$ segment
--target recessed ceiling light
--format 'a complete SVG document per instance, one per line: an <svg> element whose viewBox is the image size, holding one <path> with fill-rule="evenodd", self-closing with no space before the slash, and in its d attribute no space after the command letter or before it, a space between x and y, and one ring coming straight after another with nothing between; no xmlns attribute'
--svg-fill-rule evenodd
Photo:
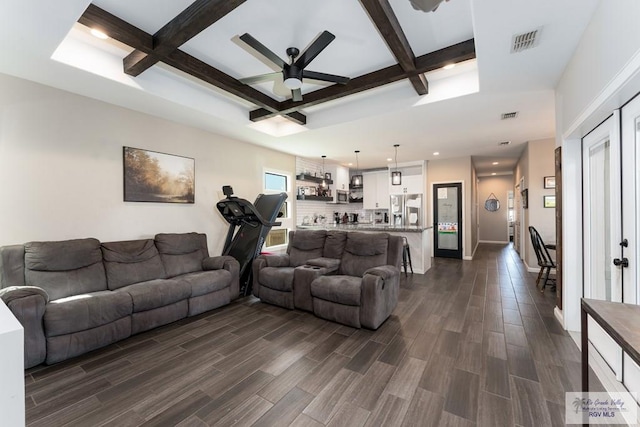
<svg viewBox="0 0 640 427"><path fill-rule="evenodd" d="M433 152L434 157L435 156L437 156L441 153L437 152Z"/></svg>
<svg viewBox="0 0 640 427"><path fill-rule="evenodd" d="M348 166L353 166L353 163L348 163Z"/></svg>
<svg viewBox="0 0 640 427"><path fill-rule="evenodd" d="M493 176L497 175L497 173L493 172L495 173L490 174Z"/></svg>
<svg viewBox="0 0 640 427"><path fill-rule="evenodd" d="M443 65L443 69L448 70L453 68L457 65L455 63L451 63L449 64L448 64L444 66Z"/></svg>
<svg viewBox="0 0 640 427"><path fill-rule="evenodd" d="M388 163L389 162L393 160L392 158L387 158Z"/></svg>
<svg viewBox="0 0 640 427"><path fill-rule="evenodd" d="M493 162L492 165L497 165L500 163L498 162Z"/></svg>
<svg viewBox="0 0 640 427"><path fill-rule="evenodd" d="M90 32L94 37L104 40L109 38L109 36L103 32L99 30L95 29L91 29Z"/></svg>

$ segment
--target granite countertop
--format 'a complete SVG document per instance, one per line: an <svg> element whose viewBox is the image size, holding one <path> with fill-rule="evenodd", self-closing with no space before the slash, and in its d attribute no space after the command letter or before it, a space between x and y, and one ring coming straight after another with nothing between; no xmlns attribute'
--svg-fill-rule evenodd
<svg viewBox="0 0 640 427"><path fill-rule="evenodd" d="M385 224L359 223L340 224L329 223L329 224L298 225L296 227L300 229L318 229L335 230L333 229L342 230L365 231L376 231L399 232L421 232L432 228L432 226L425 227L419 226L396 226Z"/></svg>

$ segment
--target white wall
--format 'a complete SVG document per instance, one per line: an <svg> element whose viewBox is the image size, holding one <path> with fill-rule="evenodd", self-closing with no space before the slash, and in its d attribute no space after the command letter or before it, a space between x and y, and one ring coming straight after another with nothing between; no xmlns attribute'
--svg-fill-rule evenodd
<svg viewBox="0 0 640 427"><path fill-rule="evenodd" d="M556 131L559 145L563 145L563 244L564 248L563 289L563 320L566 330L580 331L580 298L582 294L582 249L581 196L582 192L580 139L600 122L640 91L640 27L637 23L640 12L640 3L636 0L616 0L612 1L601 1L583 35L556 88Z"/></svg>
<svg viewBox="0 0 640 427"><path fill-rule="evenodd" d="M490 176L480 177L478 186L479 220L479 240L486 242L509 242L508 229L508 205L507 192L514 189L514 180L513 175L498 175L496 176ZM493 193L500 202L500 209L493 212L487 211L484 207L485 202Z"/></svg>
<svg viewBox="0 0 640 427"><path fill-rule="evenodd" d="M56 240L91 236L106 241L148 238L159 232L183 232L194 231L207 233L210 253L214 255L221 252L227 225L215 208L215 203L222 198L221 186L229 183L234 189L236 195L252 201L263 189L263 167L295 173L295 158L291 156L45 86L0 74L0 219L0 245L15 244L33 240ZM196 172L195 204L123 203L123 182L122 149L123 145L195 158Z"/></svg>

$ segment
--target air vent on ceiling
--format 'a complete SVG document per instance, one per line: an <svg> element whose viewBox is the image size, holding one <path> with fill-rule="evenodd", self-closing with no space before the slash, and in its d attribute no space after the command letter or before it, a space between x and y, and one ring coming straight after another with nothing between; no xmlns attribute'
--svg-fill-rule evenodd
<svg viewBox="0 0 640 427"><path fill-rule="evenodd" d="M539 42L541 30L541 27L527 33L517 34L512 37L511 53L523 52L522 51L533 48L537 46Z"/></svg>
<svg viewBox="0 0 640 427"><path fill-rule="evenodd" d="M501 119L503 120L510 119L514 119L518 116L518 112L517 111L515 112L504 113L501 115Z"/></svg>
<svg viewBox="0 0 640 427"><path fill-rule="evenodd" d="M512 141L502 141L504 142L499 142L498 145L502 146L506 146L512 143L510 142Z"/></svg>

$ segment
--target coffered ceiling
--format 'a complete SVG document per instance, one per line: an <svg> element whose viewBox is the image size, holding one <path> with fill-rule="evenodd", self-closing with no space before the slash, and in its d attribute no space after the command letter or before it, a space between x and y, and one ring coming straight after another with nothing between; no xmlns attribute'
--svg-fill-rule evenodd
<svg viewBox="0 0 640 427"><path fill-rule="evenodd" d="M360 167L382 167L393 152L393 144L400 144L398 160L432 159L437 151L441 158L476 155L479 172L502 171L487 160L500 157L500 169L512 168L526 141L554 137L554 88L599 0L449 0L433 12L414 11L409 0L237 0L233 1L139 0L128 2L117 0L66 0L63 6L44 0L11 0L0 5L0 47L5 53L0 58L0 71L289 153L312 158L322 156L339 163L353 162L353 150L360 149ZM238 37L247 32L284 60L289 46L304 49L325 29L337 37L309 64L309 70L351 77L345 86L304 79L301 102L292 101L280 78L251 86L238 81L244 78L278 70ZM538 29L538 43L533 49L511 54L512 36ZM89 27L102 29L112 37L103 41L89 35ZM518 111L517 119L501 120L501 113ZM443 64L458 62L457 68L442 71Z"/></svg>

